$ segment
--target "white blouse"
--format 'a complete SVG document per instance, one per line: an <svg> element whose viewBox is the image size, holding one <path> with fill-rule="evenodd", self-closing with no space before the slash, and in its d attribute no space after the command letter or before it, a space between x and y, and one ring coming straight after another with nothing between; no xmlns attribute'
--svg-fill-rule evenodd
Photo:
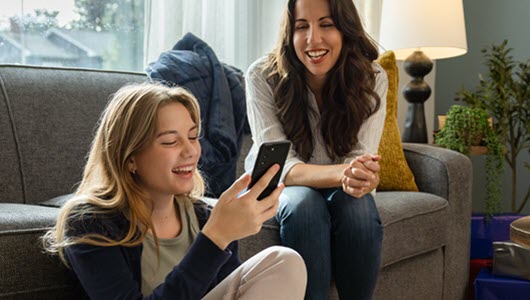
<svg viewBox="0 0 530 300"><path fill-rule="evenodd" d="M263 68L267 58L263 56L250 66L245 77L246 101L248 118L252 135L253 145L245 161L245 171L251 174L260 144L264 142L288 140L285 134L281 123L277 116L277 107L275 103L272 87L267 83ZM358 134L358 142L348 155L334 161L329 157L319 128L320 116L315 97L308 87L309 104L316 114L310 114L310 125L312 130L314 150L308 164L327 165L351 162L357 156L366 153L377 154L384 124L386 112L386 101L388 85L388 80L385 72L379 64L373 62L373 66L377 73L376 78L375 91L379 96L381 101L379 110L368 118L362 125ZM280 181L284 181L286 175L294 165L304 163L295 150L291 146L282 174Z"/></svg>

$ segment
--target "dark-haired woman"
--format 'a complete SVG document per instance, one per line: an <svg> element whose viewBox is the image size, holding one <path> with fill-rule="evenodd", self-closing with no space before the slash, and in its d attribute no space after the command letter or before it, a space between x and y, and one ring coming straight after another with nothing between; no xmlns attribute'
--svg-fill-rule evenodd
<svg viewBox="0 0 530 300"><path fill-rule="evenodd" d="M340 299L370 299L376 282L381 260L382 228L373 195L379 182L378 174L380 157L377 153L385 118L387 78L381 67L372 61L378 57L377 49L364 31L358 14L352 0L289 0L287 6L278 46L273 53L255 62L248 70L246 80L248 114L254 143L245 163L248 172L253 165L259 143L277 140L289 140L293 144L281 177L286 187L281 196L277 218L281 227L281 243L298 251L304 259L308 270L308 283L305 299L327 299L331 278L335 279Z"/></svg>

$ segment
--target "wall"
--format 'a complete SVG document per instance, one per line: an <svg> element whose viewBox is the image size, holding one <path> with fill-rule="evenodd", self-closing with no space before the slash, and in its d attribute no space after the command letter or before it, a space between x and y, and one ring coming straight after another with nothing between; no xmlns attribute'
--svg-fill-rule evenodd
<svg viewBox="0 0 530 300"><path fill-rule="evenodd" d="M435 114L446 114L451 105L458 103L454 101L455 92L464 87L472 90L478 83L478 74L487 72L481 50L493 44L499 44L505 39L509 40L508 46L514 49L512 53L515 59L521 61L530 58L530 1L510 0L503 1L497 0L464 0L464 9L465 13L468 48L468 53L460 57L437 61ZM473 208L474 212L483 211L485 168L484 157L472 157L474 170L473 193ZM528 152L520 154L518 160L519 164L518 189L518 198L520 202L529 187L530 181L530 172L523 168L523 161L530 162ZM503 182L504 206L506 211L510 210L509 204L511 197L511 180L510 169L507 165ZM525 207L524 213L530 214L530 202Z"/></svg>

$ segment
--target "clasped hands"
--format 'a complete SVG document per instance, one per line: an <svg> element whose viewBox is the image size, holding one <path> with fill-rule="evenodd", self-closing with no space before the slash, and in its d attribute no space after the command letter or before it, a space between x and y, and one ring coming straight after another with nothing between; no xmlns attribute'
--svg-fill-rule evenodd
<svg viewBox="0 0 530 300"><path fill-rule="evenodd" d="M379 177L378 173L380 170L379 162L381 159L381 155L365 154L364 155L358 156L344 169L341 184L344 192L354 197L359 198L374 190L379 185Z"/></svg>

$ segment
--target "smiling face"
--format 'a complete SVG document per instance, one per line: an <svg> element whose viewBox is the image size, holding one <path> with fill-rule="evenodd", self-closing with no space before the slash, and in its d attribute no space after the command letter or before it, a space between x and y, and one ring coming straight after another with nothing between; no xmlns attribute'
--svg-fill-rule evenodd
<svg viewBox="0 0 530 300"><path fill-rule="evenodd" d="M154 199L162 197L184 194L190 192L194 186L193 178L201 152L200 144L198 140L198 128L185 106L179 103L171 103L160 107L157 113L157 120L155 136L147 147L131 159L130 168L135 171L140 181L141 188Z"/></svg>
<svg viewBox="0 0 530 300"><path fill-rule="evenodd" d="M295 2L294 19L295 21L293 29L293 42L296 54L298 58L306 68L306 75L309 81L323 83L328 73L338 61L342 48L342 34L336 27L330 12L329 4L328 0L299 0Z"/></svg>

